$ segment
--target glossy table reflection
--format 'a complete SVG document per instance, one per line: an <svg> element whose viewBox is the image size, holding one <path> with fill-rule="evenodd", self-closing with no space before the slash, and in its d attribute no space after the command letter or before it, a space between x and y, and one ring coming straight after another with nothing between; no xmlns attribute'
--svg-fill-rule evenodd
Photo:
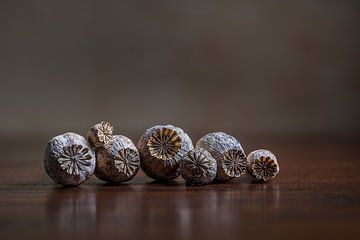
<svg viewBox="0 0 360 240"><path fill-rule="evenodd" d="M1 162L0 209L0 239L114 239L201 239L205 238L232 239L304 239L357 239L358 235L356 231L360 225L360 160L357 154L357 141L303 141L273 140L265 144L259 140L250 140L246 143L251 149L259 145L270 147L278 155L281 171L277 179L267 184L253 183L250 178L246 177L227 183L221 183L198 187L185 186L181 178L167 184L156 183L141 173L128 183L114 186L105 184L93 177L81 187L66 188L53 184L44 173L42 166L42 151L44 140L28 144L22 151L13 151L13 143L5 143L2 150L4 157Z"/></svg>

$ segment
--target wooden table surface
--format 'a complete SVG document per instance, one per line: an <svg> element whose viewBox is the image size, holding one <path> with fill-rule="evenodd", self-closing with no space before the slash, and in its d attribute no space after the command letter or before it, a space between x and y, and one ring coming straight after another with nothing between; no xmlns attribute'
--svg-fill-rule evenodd
<svg viewBox="0 0 360 240"><path fill-rule="evenodd" d="M30 138L17 138L1 140L0 181L0 239L115 239L201 239L205 238L217 239L360 239L360 235L357 231L360 227L360 173L359 140L341 139L248 138L242 142L247 151L262 147L271 149L278 157L281 169L280 173L274 181L265 184L253 183L246 177L226 183L213 184L201 187L185 186L181 177L168 185L155 182L140 173L130 182L115 186L107 185L93 177L80 187L65 188L55 184L48 178L43 169L42 156L47 139L40 137L37 141Z"/></svg>

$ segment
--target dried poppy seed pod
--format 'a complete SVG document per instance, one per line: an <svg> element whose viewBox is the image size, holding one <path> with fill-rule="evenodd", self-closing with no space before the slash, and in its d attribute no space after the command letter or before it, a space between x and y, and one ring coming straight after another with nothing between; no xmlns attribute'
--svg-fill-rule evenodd
<svg viewBox="0 0 360 240"><path fill-rule="evenodd" d="M196 144L196 148L202 148L210 152L212 156L217 162L217 171L216 180L221 181L229 180L235 177L239 177L246 173L247 165L246 156L240 143L232 136L222 132L216 132L207 134L200 139Z"/></svg>
<svg viewBox="0 0 360 240"><path fill-rule="evenodd" d="M116 183L127 181L133 178L136 174L140 166L140 157L139 153L134 144L130 139L124 136L118 135L113 135L113 141L103 147L96 150L96 159L97 157L95 175L100 179L104 181Z"/></svg>
<svg viewBox="0 0 360 240"><path fill-rule="evenodd" d="M191 149L193 149L193 145L191 140L187 134L180 128L169 125L157 125L146 130L145 134L140 139L137 146L140 153L141 159L140 164L142 169L146 175L156 180L167 181L175 178L180 175L179 163L183 156Z"/></svg>
<svg viewBox="0 0 360 240"><path fill-rule="evenodd" d="M192 185L203 185L207 184L211 182L215 179L217 170L217 165L216 161L209 152L203 149L192 149L186 154L180 162L180 167L181 175L185 180L187 184Z"/></svg>
<svg viewBox="0 0 360 240"><path fill-rule="evenodd" d="M85 138L75 133L69 133L71 132L54 137L48 142L44 159L44 166L47 173L55 182L65 185L79 185L90 177L94 173L95 167L95 155Z"/></svg>
<svg viewBox="0 0 360 240"><path fill-rule="evenodd" d="M260 181L268 181L272 178L275 178L279 171L279 165L275 156L272 152L268 151L269 150L259 149L261 150L257 150L250 153L247 158L249 171L251 175Z"/></svg>
<svg viewBox="0 0 360 240"><path fill-rule="evenodd" d="M110 123L102 121L102 122L96 124L88 131L87 136L88 141L92 147L97 148L104 146L110 143L113 139L113 127Z"/></svg>

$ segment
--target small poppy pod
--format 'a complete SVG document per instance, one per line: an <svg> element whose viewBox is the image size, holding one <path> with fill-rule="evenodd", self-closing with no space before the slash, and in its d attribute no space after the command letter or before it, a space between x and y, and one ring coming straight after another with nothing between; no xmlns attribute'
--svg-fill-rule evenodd
<svg viewBox="0 0 360 240"><path fill-rule="evenodd" d="M242 147L238 140L232 136L223 132L216 132L212 133L209 133L202 137L196 144L196 148L202 148L208 151L217 162L217 171L216 180L220 181L224 181L232 179L235 177L239 177L245 174L247 170L246 156Z"/></svg>
<svg viewBox="0 0 360 240"><path fill-rule="evenodd" d="M96 165L95 176L104 181L114 183L118 183L130 180L135 176L138 171L140 167L140 157L139 153L134 144L130 139L124 136L118 135L114 135L112 142L96 150Z"/></svg>
<svg viewBox="0 0 360 240"><path fill-rule="evenodd" d="M170 125L157 125L148 129L140 139L137 146L141 157L140 166L147 176L156 180L162 181L166 181L174 179L180 175L179 165L180 161L186 153L194 147L189 136L180 128Z"/></svg>
<svg viewBox="0 0 360 240"><path fill-rule="evenodd" d="M87 180L94 172L95 168L95 154L88 143L85 138L78 134L69 132L52 138L48 143L45 151L44 162L44 166L47 174L56 182L63 185L75 186L80 184Z"/></svg>
<svg viewBox="0 0 360 240"><path fill-rule="evenodd" d="M181 175L185 180L188 185L203 185L207 184L211 182L215 179L217 170L217 165L216 161L209 152L203 149L192 149L184 156L180 163L180 167Z"/></svg>
<svg viewBox="0 0 360 240"><path fill-rule="evenodd" d="M97 148L102 147L112 142L113 140L113 127L110 123L103 121L99 123L98 123L91 127L89 131L87 133L87 139L90 144L93 148Z"/></svg>
<svg viewBox="0 0 360 240"><path fill-rule="evenodd" d="M248 164L248 168L250 173L256 180L265 182L271 180L269 179L275 178L279 171L280 170L278 162L274 154L271 152L267 150L263 149L259 149L250 153L247 158Z"/></svg>

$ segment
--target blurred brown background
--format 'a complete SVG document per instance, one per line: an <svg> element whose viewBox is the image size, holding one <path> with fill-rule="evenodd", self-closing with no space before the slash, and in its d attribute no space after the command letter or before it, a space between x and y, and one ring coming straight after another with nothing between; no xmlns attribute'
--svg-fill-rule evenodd
<svg viewBox="0 0 360 240"><path fill-rule="evenodd" d="M201 132L220 130L258 136L266 135L309 136L356 136L360 131L360 80L360 1L354 1L47 1L12 1L0 0L0 102L1 114L0 135L5 136L17 136L27 134L45 135L49 137L67 131L84 133L89 126L98 121L105 120L112 122L120 133L138 136L148 127L157 123L172 123L188 130Z"/></svg>
<svg viewBox="0 0 360 240"><path fill-rule="evenodd" d="M115 239L207 239L283 239L357 239L360 222L360 158L358 152L360 138L360 0L246 1L160 1L0 0L0 239ZM116 186L105 184L94 176L78 188L61 188L46 175L43 166L43 153L49 138L68 131L84 134L90 126L101 120L111 121L118 132L137 141L146 128L159 123L170 123L184 128L194 140L211 131L225 131L240 139L246 153L263 147L274 152L279 160L281 173L269 184L255 184L245 177L230 182L213 184L197 188L186 186L181 177L169 184L154 183L140 171L132 181Z"/></svg>

